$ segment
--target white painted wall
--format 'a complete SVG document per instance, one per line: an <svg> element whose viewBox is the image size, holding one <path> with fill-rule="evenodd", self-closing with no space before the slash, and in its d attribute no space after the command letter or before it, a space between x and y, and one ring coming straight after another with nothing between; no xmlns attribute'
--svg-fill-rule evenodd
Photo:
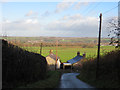
<svg viewBox="0 0 120 90"><path fill-rule="evenodd" d="M60 64L61 64L59 59L58 58L56 68L59 69L60 69Z"/></svg>

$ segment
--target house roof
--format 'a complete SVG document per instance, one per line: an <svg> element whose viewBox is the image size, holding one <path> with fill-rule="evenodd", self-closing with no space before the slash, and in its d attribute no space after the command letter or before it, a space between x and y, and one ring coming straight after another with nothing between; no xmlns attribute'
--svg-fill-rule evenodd
<svg viewBox="0 0 120 90"><path fill-rule="evenodd" d="M53 59L56 60L56 55L52 53L47 56L49 56ZM61 58L57 56L57 59L59 59Z"/></svg>
<svg viewBox="0 0 120 90"><path fill-rule="evenodd" d="M68 62L72 64L73 64L79 61L84 57L79 55L75 57L74 58L67 61Z"/></svg>

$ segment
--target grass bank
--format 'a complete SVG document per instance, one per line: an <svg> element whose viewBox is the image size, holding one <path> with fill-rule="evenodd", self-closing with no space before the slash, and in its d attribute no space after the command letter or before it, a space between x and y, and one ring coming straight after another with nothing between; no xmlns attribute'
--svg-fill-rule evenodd
<svg viewBox="0 0 120 90"><path fill-rule="evenodd" d="M37 82L29 84L28 85L19 87L20 88L57 88L58 87L61 75L61 72L59 71L49 71L48 70L46 79L42 80L40 80Z"/></svg>
<svg viewBox="0 0 120 90"><path fill-rule="evenodd" d="M82 69L81 67L80 75L79 75L76 77L83 81L97 88L120 88L120 50L115 50L117 51L114 51L107 53L103 56L101 58L99 64L99 70L98 74L99 76L96 80L96 58L94 59L87 60L82 62L83 64Z"/></svg>

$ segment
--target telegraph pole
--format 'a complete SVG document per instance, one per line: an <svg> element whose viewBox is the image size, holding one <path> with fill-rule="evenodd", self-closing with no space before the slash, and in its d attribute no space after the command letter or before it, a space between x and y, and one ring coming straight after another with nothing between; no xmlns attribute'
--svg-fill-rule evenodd
<svg viewBox="0 0 120 90"><path fill-rule="evenodd" d="M98 49L97 58L97 62L96 75L96 80L99 76L99 72L98 74L99 70L99 66L100 54L100 48L101 36L101 30L102 18L102 13L100 13L100 22L99 31L98 44Z"/></svg>
<svg viewBox="0 0 120 90"><path fill-rule="evenodd" d="M40 51L40 56L42 53L42 44L41 42Z"/></svg>
<svg viewBox="0 0 120 90"><path fill-rule="evenodd" d="M58 39L56 42L56 60L55 65L55 69L56 71L57 61L57 53L58 43Z"/></svg>

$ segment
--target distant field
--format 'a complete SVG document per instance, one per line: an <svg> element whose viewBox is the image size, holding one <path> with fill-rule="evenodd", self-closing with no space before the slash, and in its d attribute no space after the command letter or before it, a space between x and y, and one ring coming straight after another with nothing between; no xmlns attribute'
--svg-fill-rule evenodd
<svg viewBox="0 0 120 90"><path fill-rule="evenodd" d="M9 41L15 40L16 41L26 42L30 41L35 42L33 41L44 42L56 42L56 40L60 40L58 41L63 43L66 42L70 42L77 43L75 42L89 43L96 43L98 39L94 37L93 38L91 37L92 38L88 37L2 37L0 38L7 39ZM109 43L110 42L110 38L101 38L101 43Z"/></svg>
<svg viewBox="0 0 120 90"><path fill-rule="evenodd" d="M64 62L65 62L70 59L76 56L77 51L80 51L81 56L85 51L86 53L86 57L88 58L92 57L96 57L97 53L97 47L91 48L83 48L72 46L74 47L70 46L72 47L58 47L58 55L63 63ZM42 55L46 57L48 54L49 56L49 50L52 49L55 55L56 51L56 47L43 47L42 50ZM106 52L108 52L116 49L115 48L114 46L101 46L101 55L102 55ZM40 47L21 47L31 52L40 53Z"/></svg>

